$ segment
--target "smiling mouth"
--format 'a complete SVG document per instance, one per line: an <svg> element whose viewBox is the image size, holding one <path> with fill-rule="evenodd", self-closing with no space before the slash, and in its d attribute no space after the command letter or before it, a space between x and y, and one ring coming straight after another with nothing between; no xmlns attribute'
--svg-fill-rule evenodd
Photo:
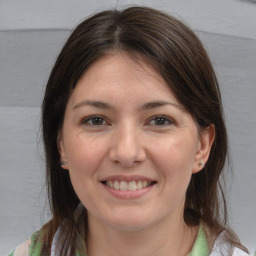
<svg viewBox="0 0 256 256"><path fill-rule="evenodd" d="M103 184L106 186L116 190L127 191L134 191L139 190L152 186L157 183L154 181L145 181L147 180L132 181L126 182L128 181L111 180L107 180L109 181L102 181L102 185Z"/></svg>

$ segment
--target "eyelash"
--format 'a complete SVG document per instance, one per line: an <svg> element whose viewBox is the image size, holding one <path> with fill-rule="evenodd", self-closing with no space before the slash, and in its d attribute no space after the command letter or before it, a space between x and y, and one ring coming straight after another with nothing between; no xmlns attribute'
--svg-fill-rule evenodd
<svg viewBox="0 0 256 256"><path fill-rule="evenodd" d="M91 126L98 126L107 125L108 123L104 117L100 115L92 115L94 116L90 116L86 118L81 121L81 124ZM100 119L101 123L100 124L94 123L96 121L97 123ZM103 125L102 122L105 122Z"/></svg>
<svg viewBox="0 0 256 256"><path fill-rule="evenodd" d="M174 124L174 121L168 117L164 115L157 115L152 117L145 123L148 125L163 126L163 127ZM106 121L106 118L100 115L94 115L86 118L81 121L81 124L91 126L97 126L108 125L109 123L110 122ZM153 120L154 122L154 124L150 124ZM159 124L155 123L157 122L160 121L160 123ZM99 122L101 123L96 123Z"/></svg>
<svg viewBox="0 0 256 256"><path fill-rule="evenodd" d="M150 124L150 122L155 121L155 122L158 121L164 122L164 124L155 124L157 123L152 124L152 125L160 126L164 126L163 127L174 124L174 121L168 117L164 115L158 115L151 117L147 123L148 124L151 125L151 124ZM167 125L166 123L167 121Z"/></svg>

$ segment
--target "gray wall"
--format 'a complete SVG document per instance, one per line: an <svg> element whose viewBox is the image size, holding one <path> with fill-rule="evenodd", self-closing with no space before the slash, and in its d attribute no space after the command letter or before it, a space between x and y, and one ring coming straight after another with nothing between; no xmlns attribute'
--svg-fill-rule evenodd
<svg viewBox="0 0 256 256"><path fill-rule="evenodd" d="M132 4L145 5L162 9L180 18L193 28L205 44L217 72L222 92L230 142L231 156L233 163L234 177L228 176L228 202L230 214L230 222L242 240L252 253L256 244L256 172L255 168L256 148L256 36L256 3L252 0L200 0L112 1L96 0L92 1L72 0L43 0L1 0L0 6L0 167L0 255L5 255L11 249L24 240L44 222L48 219L44 182L44 165L40 133L40 108L44 87L55 58L72 28L87 15L95 11L116 6L120 7Z"/></svg>

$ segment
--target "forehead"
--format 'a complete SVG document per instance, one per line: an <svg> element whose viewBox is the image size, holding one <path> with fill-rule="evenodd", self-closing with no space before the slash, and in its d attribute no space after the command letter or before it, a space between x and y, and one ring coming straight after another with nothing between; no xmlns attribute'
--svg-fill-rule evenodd
<svg viewBox="0 0 256 256"><path fill-rule="evenodd" d="M116 97L121 97L124 93L128 99L128 97L135 97L144 96L141 98L149 98L162 97L166 100L171 98L173 101L178 102L167 84L160 74L150 65L145 60L130 55L124 52L112 52L112 53L105 55L91 65L77 83L71 96L72 101L77 101L84 97L101 97L112 100Z"/></svg>

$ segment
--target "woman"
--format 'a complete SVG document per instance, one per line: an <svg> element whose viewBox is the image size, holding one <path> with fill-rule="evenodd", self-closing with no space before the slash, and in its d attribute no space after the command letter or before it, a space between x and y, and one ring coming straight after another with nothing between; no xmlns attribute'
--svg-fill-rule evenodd
<svg viewBox="0 0 256 256"><path fill-rule="evenodd" d="M22 244L12 255L139 255L198 255L247 255L244 248L232 231L226 227L227 215L224 195L219 182L227 154L227 138L222 111L221 98L217 81L210 61L200 41L190 29L178 20L159 11L143 7L133 7L120 11L103 11L89 18L80 24L73 32L59 55L48 82L42 107L43 136L46 158L48 191L53 219L33 235L30 240Z"/></svg>

